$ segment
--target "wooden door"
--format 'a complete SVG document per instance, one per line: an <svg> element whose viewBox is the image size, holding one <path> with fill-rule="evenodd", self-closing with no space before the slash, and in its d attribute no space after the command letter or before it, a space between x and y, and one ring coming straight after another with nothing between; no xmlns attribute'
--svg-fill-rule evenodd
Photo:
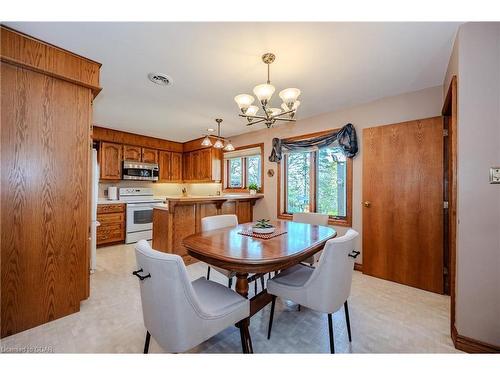
<svg viewBox="0 0 500 375"><path fill-rule="evenodd" d="M140 146L123 145L123 160L140 162L142 157L142 151Z"/></svg>
<svg viewBox="0 0 500 375"><path fill-rule="evenodd" d="M189 151L183 154L182 170L183 168L183 179L184 181L188 181L192 180L192 155Z"/></svg>
<svg viewBox="0 0 500 375"><path fill-rule="evenodd" d="M363 129L363 273L438 293L443 293L443 122L441 117L436 117L397 124Z"/></svg>
<svg viewBox="0 0 500 375"><path fill-rule="evenodd" d="M117 180L121 179L122 150L122 145L114 143L106 142L101 142L100 147L99 157L100 161L100 176L101 180Z"/></svg>
<svg viewBox="0 0 500 375"><path fill-rule="evenodd" d="M142 162L149 163L158 163L158 150L154 149L142 148Z"/></svg>
<svg viewBox="0 0 500 375"><path fill-rule="evenodd" d="M171 179L171 169L172 153L167 151L159 151L158 161L159 167L159 182L169 182Z"/></svg>
<svg viewBox="0 0 500 375"><path fill-rule="evenodd" d="M171 152L171 164L170 177L171 181L176 182L181 182L182 180L182 153Z"/></svg>

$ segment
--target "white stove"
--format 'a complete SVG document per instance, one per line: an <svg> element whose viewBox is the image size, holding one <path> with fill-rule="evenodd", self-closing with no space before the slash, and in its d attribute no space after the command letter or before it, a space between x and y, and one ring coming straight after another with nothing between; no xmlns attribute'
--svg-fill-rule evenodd
<svg viewBox="0 0 500 375"><path fill-rule="evenodd" d="M137 242L142 239L151 240L152 238L152 225L153 205L161 202L163 200L155 199L151 188L119 188L119 198L126 203L126 236L125 241L127 244Z"/></svg>

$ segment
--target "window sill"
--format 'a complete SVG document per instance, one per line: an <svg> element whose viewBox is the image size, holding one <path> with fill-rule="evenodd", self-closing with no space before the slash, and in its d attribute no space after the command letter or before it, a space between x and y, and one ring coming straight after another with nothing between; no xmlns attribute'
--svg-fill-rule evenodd
<svg viewBox="0 0 500 375"><path fill-rule="evenodd" d="M329 219L328 222L329 225L347 227L351 227L352 225L352 220L349 218L345 219ZM282 213L278 215L278 219L286 220L290 220L291 221L293 219L293 215L284 213Z"/></svg>
<svg viewBox="0 0 500 375"><path fill-rule="evenodd" d="M224 193L245 193L249 194L249 189L247 188L226 188L221 191ZM262 189L261 190L256 193L258 194L263 194L264 192Z"/></svg>

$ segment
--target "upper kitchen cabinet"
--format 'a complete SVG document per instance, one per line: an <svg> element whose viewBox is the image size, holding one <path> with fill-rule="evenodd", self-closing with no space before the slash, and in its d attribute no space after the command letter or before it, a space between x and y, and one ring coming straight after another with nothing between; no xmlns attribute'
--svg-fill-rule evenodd
<svg viewBox="0 0 500 375"><path fill-rule="evenodd" d="M142 158L142 150L140 146L123 145L123 160L130 161L135 161L140 162Z"/></svg>
<svg viewBox="0 0 500 375"><path fill-rule="evenodd" d="M189 151L184 153L183 177L184 181L191 182L219 182L221 179L221 164L222 152L220 149L210 148L204 148L204 149Z"/></svg>
<svg viewBox="0 0 500 375"><path fill-rule="evenodd" d="M102 180L117 180L121 179L122 155L122 146L121 144L106 142L101 142L99 152L100 178Z"/></svg>
<svg viewBox="0 0 500 375"><path fill-rule="evenodd" d="M145 163L158 163L158 150L154 149L144 148L142 148L142 159L141 161Z"/></svg>
<svg viewBox="0 0 500 375"><path fill-rule="evenodd" d="M182 182L182 153L163 151L158 151L159 177L159 182Z"/></svg>

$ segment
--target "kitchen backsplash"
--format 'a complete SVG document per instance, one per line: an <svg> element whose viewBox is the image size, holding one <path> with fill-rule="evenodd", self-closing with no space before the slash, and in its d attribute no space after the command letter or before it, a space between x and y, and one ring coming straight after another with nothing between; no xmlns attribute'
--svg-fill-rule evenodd
<svg viewBox="0 0 500 375"><path fill-rule="evenodd" d="M200 184L192 183L180 184L170 183L156 183L145 181L121 181L112 183L102 182L99 183L99 192L98 194L99 198L107 198L107 190L109 186L117 186L118 188L125 187L149 187L153 189L154 195L158 197L167 196L180 196L182 193L182 188L185 187L189 195L207 196L217 194L217 191L221 191L221 183L198 183Z"/></svg>

